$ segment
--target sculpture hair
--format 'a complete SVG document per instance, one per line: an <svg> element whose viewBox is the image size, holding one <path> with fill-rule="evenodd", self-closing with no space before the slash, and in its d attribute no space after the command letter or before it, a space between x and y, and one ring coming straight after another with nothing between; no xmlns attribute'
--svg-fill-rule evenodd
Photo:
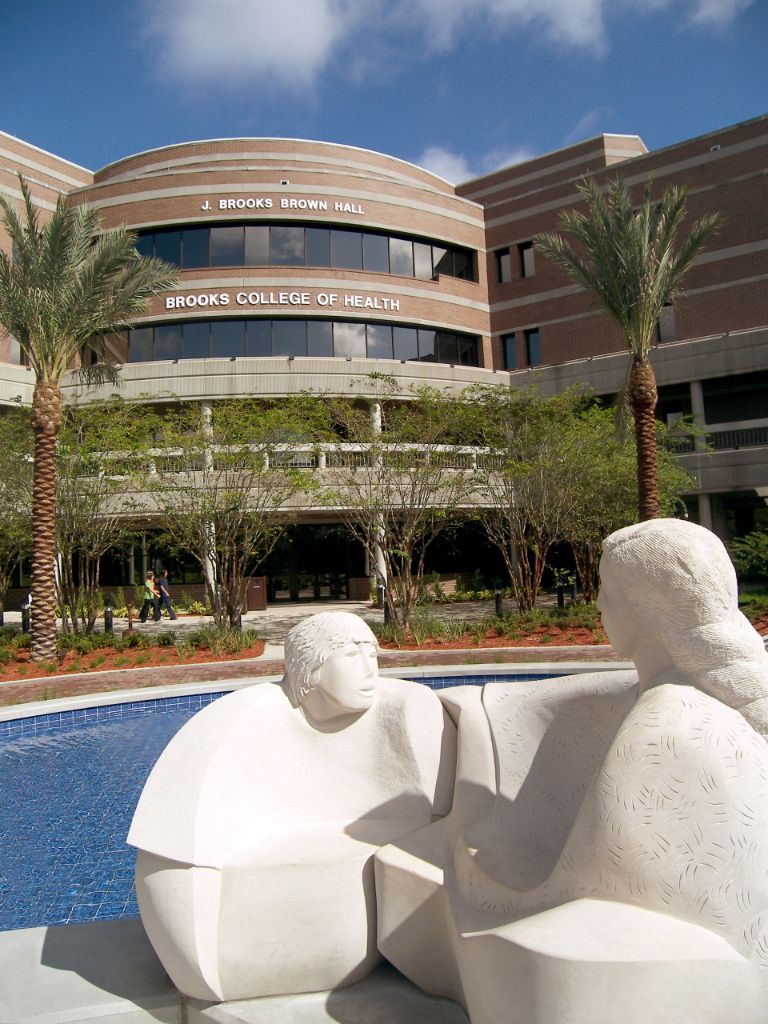
<svg viewBox="0 0 768 1024"><path fill-rule="evenodd" d="M638 614L637 631L664 648L675 668L674 678L661 677L657 683L674 682L694 686L740 712L760 733L768 733L768 656L761 637L738 608L738 589L735 571L722 542L711 531L686 521L670 519L653 519L612 533L604 542L601 572L620 588L627 602Z"/></svg>
<svg viewBox="0 0 768 1024"><path fill-rule="evenodd" d="M347 612L323 612L308 617L292 628L286 636L284 658L285 668L284 683L293 707L298 707L312 687L310 681L313 673L320 668L332 653L351 644L371 644L376 648L377 640L369 626L357 615Z"/></svg>

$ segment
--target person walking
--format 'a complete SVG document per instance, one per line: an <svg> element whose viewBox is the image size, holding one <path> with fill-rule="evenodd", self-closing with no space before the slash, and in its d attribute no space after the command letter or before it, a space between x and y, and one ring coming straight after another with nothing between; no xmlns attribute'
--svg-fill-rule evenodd
<svg viewBox="0 0 768 1024"><path fill-rule="evenodd" d="M146 623L148 614L151 608L153 611L153 617L156 622L160 616L159 610L160 592L155 581L154 572L150 570L147 571L144 583L144 598L139 617L142 623Z"/></svg>
<svg viewBox="0 0 768 1024"><path fill-rule="evenodd" d="M167 609L170 619L175 620L177 616L173 608L169 590L168 578L168 574L167 570L163 570L160 575L157 585L159 590L159 600L155 609L155 621L159 620L161 616L163 607Z"/></svg>

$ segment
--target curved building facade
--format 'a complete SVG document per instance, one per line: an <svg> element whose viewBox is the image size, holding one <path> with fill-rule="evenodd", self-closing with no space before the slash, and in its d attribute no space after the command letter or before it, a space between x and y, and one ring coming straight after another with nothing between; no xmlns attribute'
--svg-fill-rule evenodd
<svg viewBox="0 0 768 1024"><path fill-rule="evenodd" d="M696 474L699 490L691 499L691 512L719 533L743 532L761 518L768 489L768 118L762 117L649 153L637 135L601 135L455 187L426 170L380 153L330 143L281 139L226 139L178 144L140 153L91 172L0 132L0 193L19 200L18 172L25 177L44 218L61 193L99 208L106 229L123 223L139 234L138 248L179 266L179 288L156 299L127 335L111 341L111 358L120 365L124 398L208 400L243 395L277 396L314 389L354 396L371 370L386 374L401 385L403 396L414 383L458 390L471 383L538 384L549 394L574 383L586 383L605 396L621 388L626 364L622 338L584 292L536 255L532 241L579 201L575 183L587 173L603 184L619 173L636 187L651 179L658 191L674 183L688 186L691 216L718 209L724 225L693 265L682 294L660 321L653 361L660 386L659 416L670 421L685 413L695 415L711 445L708 453L699 442L683 457ZM0 337L0 404L31 401L32 381L13 339ZM70 402L104 396L112 388L85 391L74 375L64 389Z"/></svg>
<svg viewBox="0 0 768 1024"><path fill-rule="evenodd" d="M159 298L112 354L122 364L213 359L342 359L482 368L492 366L486 281L483 208L432 174L395 159L349 147L302 141L251 139L191 143L152 151L112 164L95 175L93 184L75 191L72 198L100 208L105 228L124 223L139 233L139 249L179 266L180 288Z"/></svg>

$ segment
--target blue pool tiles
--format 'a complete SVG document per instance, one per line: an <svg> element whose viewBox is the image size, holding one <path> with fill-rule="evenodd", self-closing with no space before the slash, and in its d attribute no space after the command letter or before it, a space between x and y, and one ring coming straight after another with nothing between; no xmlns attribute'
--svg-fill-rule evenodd
<svg viewBox="0 0 768 1024"><path fill-rule="evenodd" d="M178 729L201 708L224 695L221 691L138 701L44 714L0 723L0 930L139 916L133 880L135 852L124 843L133 812L146 779L157 758ZM558 673L489 673L460 677L448 675L414 679L438 689L465 683L480 685L492 681L524 681Z"/></svg>

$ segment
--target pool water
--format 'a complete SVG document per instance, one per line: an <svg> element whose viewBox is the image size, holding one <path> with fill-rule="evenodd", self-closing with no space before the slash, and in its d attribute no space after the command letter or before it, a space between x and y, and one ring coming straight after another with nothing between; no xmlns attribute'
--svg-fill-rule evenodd
<svg viewBox="0 0 768 1024"><path fill-rule="evenodd" d="M134 885L135 852L125 841L135 806L152 767L171 738L200 708L224 694L212 693L137 702L49 714L0 723L0 931L21 928L139 916ZM545 673L433 678L422 680L435 688L466 683L542 678Z"/></svg>

